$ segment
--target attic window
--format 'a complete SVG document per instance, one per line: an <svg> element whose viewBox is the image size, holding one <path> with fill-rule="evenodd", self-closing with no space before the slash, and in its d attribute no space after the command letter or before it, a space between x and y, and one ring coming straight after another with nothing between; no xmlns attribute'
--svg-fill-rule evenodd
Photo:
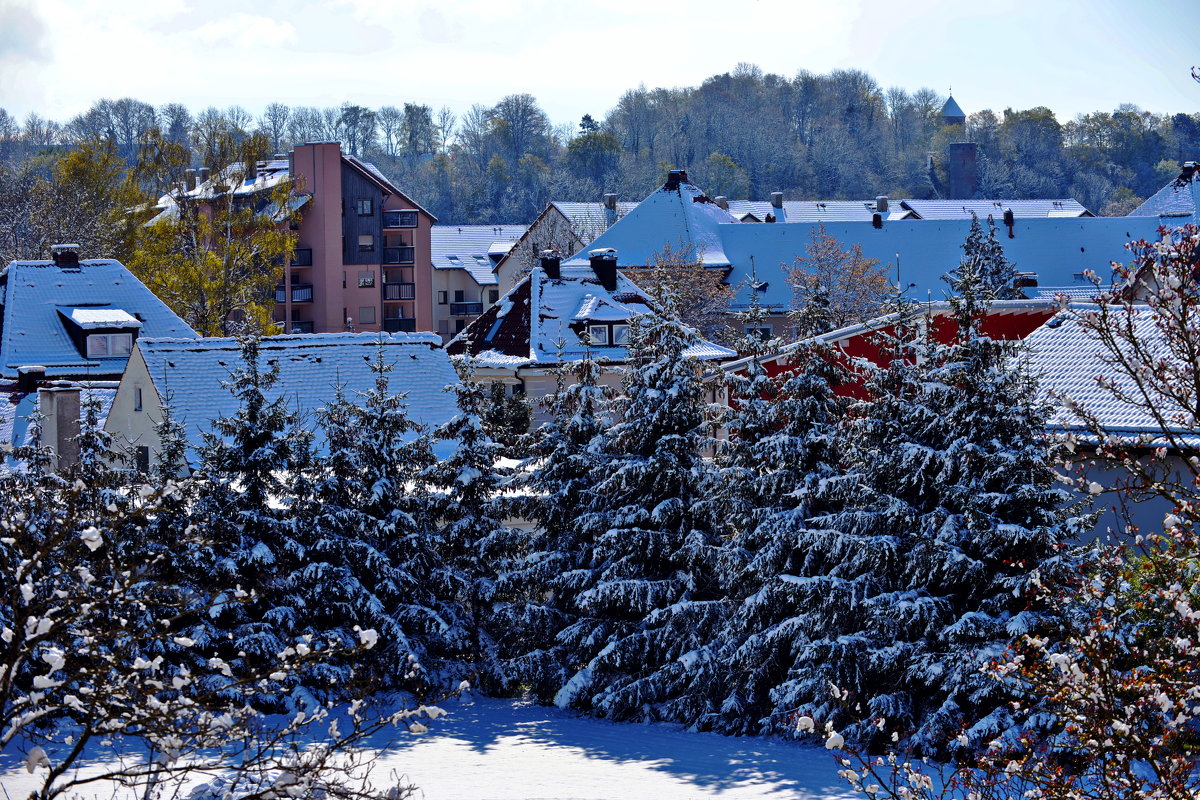
<svg viewBox="0 0 1200 800"><path fill-rule="evenodd" d="M589 338L591 344L596 346L609 344L609 326L605 325L589 325L587 329Z"/></svg>
<svg viewBox="0 0 1200 800"><path fill-rule="evenodd" d="M126 333L111 333L107 334L94 334L88 335L86 340L87 358L107 358L128 357L131 352L132 344L132 334Z"/></svg>

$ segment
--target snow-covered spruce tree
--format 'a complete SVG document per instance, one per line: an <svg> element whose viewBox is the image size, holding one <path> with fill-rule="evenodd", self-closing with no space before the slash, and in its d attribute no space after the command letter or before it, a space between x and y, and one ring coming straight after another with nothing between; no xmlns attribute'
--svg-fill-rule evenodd
<svg viewBox="0 0 1200 800"><path fill-rule="evenodd" d="M976 321L987 306L976 276L967 269L960 280L961 296L953 301L959 330L952 344L939 345L926 330L907 335L901 326L890 363L872 370L866 382L870 400L853 408L844 443L848 475L824 481L813 496L822 509L803 520L794 515L774 522L795 528L785 579L793 585L799 614L791 620L800 646L788 678L771 692L777 708L770 727L784 729L798 712L836 725L847 738L870 744L874 738L895 732L926 752L942 751L964 727L971 742L993 737L1013 726L1004 689L981 672L1013 636L1036 629L1043 617L1032 603L1034 575L1061 567L1061 548L1077 531L1063 509L1068 496L1055 485L1032 378L1015 363L1010 347L981 335ZM831 685L846 695L832 698Z"/></svg>
<svg viewBox="0 0 1200 800"><path fill-rule="evenodd" d="M207 546L180 559L178 567L198 578L197 589L212 592L216 602L210 612L193 617L185 635L205 650L216 650L237 676L285 649L292 634L308 631L317 612L296 587L299 573L309 557L298 535L309 521L292 516L292 480L311 467L311 432L300 429L282 397L268 398L278 378L278 367L263 370L259 339L250 335L241 339L241 360L224 386L240 400L237 414L215 420L200 449L200 467L203 483L192 509L192 523L202 527ZM329 687L332 675L312 676L316 686Z"/></svg>
<svg viewBox="0 0 1200 800"><path fill-rule="evenodd" d="M971 215L972 220L967 237L962 246L964 252L959 265L944 277L956 294L962 292L961 281L968 279L977 282L981 290L995 299L1011 299L1024 297L1023 293L1014 286L1015 268L1006 256L997 236L997 226L989 214L986 235L976 215L972 210Z"/></svg>
<svg viewBox="0 0 1200 800"><path fill-rule="evenodd" d="M607 416L612 392L600 382L601 366L587 349L582 360L558 368L556 391L544 399L552 418L533 435L531 469L514 474L515 512L536 525L536 536L529 540L529 556L499 580L509 600L503 614L511 620L501 638L515 682L548 702L573 672L559 638L569 642L580 634L577 624L590 631L591 620L580 621L579 591L591 585L593 536L590 529L579 524L579 517L593 507L596 475L607 458L599 449L598 438L608 425Z"/></svg>
<svg viewBox="0 0 1200 800"><path fill-rule="evenodd" d="M474 376L474 366L468 358L457 363L460 379L453 387L459 411L453 419L439 427L435 433L438 441L454 443L453 453L424 469L420 479L428 489L431 518L439 520L438 540L448 579L445 597L457 599L460 609L456 618L442 633L447 650L444 669L471 676L471 683L493 691L507 691L510 681L496 639L495 605L504 601L497 597L497 577L504 576L525 551L524 532L505 526L505 501L501 495L508 473L497 464L504 447L488 435L482 421L487 392Z"/></svg>
<svg viewBox="0 0 1200 800"><path fill-rule="evenodd" d="M375 629L381 639L366 662L356 663L357 674L379 688L402 687L424 693L431 685L440 686L455 676L441 674L437 666L448 654L462 651L462 642L444 641L446 631L461 631L456 602L456 581L440 558L437 534L417 478L434 462L428 439L408 416L403 394L392 393L388 377L393 368L381 346L371 365L376 385L351 401L340 387L334 400L319 413L329 452L320 461L312 497L317 506L311 510L313 532L300 587L310 598L308 604L332 615L329 625L352 620L356 626ZM353 629L342 627L342 637L353 637Z"/></svg>
<svg viewBox="0 0 1200 800"><path fill-rule="evenodd" d="M702 692L695 689L690 676L710 654L708 647L728 611L724 548L708 517L693 510L711 486L704 452L710 445L714 420L706 401L699 360L683 355L696 334L673 317L673 299L669 285L661 292L662 314L639 317L630 330L630 365L614 411L618 421L603 433L597 445L606 457L591 477L593 501L579 520L579 535L592 542L586 584L575 588L582 618L561 637L564 650L576 672L558 694L555 702L613 718L690 720L710 710Z"/></svg>
<svg viewBox="0 0 1200 800"><path fill-rule="evenodd" d="M770 730L776 706L771 691L785 681L808 637L794 622L805 611L807 600L792 581L797 528L821 507L815 501L826 481L837 478L839 455L837 428L846 402L833 393L846 372L833 354L810 342L794 349L788 370L772 380L760 366L751 363L748 376L735 378L730 388L734 413L729 424L729 438L718 451L711 502L715 518L725 520L728 548L740 556L741 566L734 587L739 604L720 633L716 647L722 667L718 713L702 724L736 734Z"/></svg>

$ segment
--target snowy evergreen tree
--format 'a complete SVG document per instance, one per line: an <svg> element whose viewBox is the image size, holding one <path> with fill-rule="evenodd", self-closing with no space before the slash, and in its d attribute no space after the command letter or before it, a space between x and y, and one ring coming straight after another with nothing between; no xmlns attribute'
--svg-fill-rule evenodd
<svg viewBox="0 0 1200 800"><path fill-rule="evenodd" d="M472 672L472 684L495 691L507 691L510 681L497 640L496 626L503 617L504 598L497 596L497 578L504 576L527 549L523 541L527 534L504 525L505 503L501 494L508 476L498 463L504 447L487 434L483 421L487 392L475 378L472 362L465 360L458 364L460 380L454 387L459 413L435 432L437 440L455 443L453 453L423 470L422 480L430 489L431 516L441 522L438 535L452 590L462 609L459 625L450 625L443 634L449 644L457 649L457 670Z"/></svg>
<svg viewBox="0 0 1200 800"><path fill-rule="evenodd" d="M963 280L970 280L976 283L975 291L981 295L997 299L1024 298L1023 292L1013 286L1017 271L1007 258L997 236L997 227L992 217L988 216L988 230L985 234L976 214L972 210L971 215L972 220L967 237L962 246L964 253L958 266L944 277L956 295L964 291L962 285Z"/></svg>
<svg viewBox="0 0 1200 800"><path fill-rule="evenodd" d="M876 721L927 751L941 751L964 726L972 726L972 737L993 735L1012 725L1001 688L980 671L1014 635L1036 629L1041 615L1030 604L1032 574L1060 567L1061 548L1075 531L1063 510L1067 496L1055 483L1042 433L1042 410L1033 401L1033 379L1014 365L1011 348L979 334L979 277L967 269L960 280L962 296L954 301L959 330L954 342L940 346L925 330L907 335L899 329L891 362L872 371L867 384L870 400L853 407L844 447L848 473L819 482L807 513L783 513L764 524L788 541L776 585L786 584L796 614L790 620L793 664L786 679L771 690L776 712L764 727L783 731L800 712L835 723L846 737L868 742L882 734ZM846 694L832 697L831 686Z"/></svg>
<svg viewBox="0 0 1200 800"><path fill-rule="evenodd" d="M331 613L330 625L342 623L342 637L352 640L357 632L345 623L377 631L380 642L356 668L376 688L403 686L423 692L456 676L442 674L437 667L448 652L461 651L462 645L445 639L444 630L462 630L456 619L454 580L440 559L437 537L418 478L434 461L429 441L408 416L403 395L391 392L388 376L393 368L381 346L371 367L376 379L374 387L351 401L339 386L335 399L320 412L320 421L329 450L321 460L313 495L311 543L298 587L310 596L308 604Z"/></svg>
<svg viewBox="0 0 1200 800"><path fill-rule="evenodd" d="M592 573L591 552L595 543L589 528L580 524L580 517L595 505L594 482L607 458L600 450L599 438L608 425L607 418L612 392L600 383L601 366L587 349L582 360L559 368L556 391L544 400L552 416L533 436L531 468L514 476L517 513L536 525L536 536L529 540L529 556L503 579L513 600L507 609L511 622L503 641L515 679L543 700L550 700L572 673L569 648L564 648L558 639L573 640L579 633L574 626L590 627L590 620L580 623L579 592L591 584Z"/></svg>
<svg viewBox="0 0 1200 800"><path fill-rule="evenodd" d="M556 703L614 718L689 719L707 710L706 700L687 690L691 674L711 658L710 644L727 611L726 588L721 582L726 552L707 518L692 511L710 485L704 450L710 446L713 422L700 378L701 364L683 353L696 334L673 317L672 293L667 286L661 295L662 315L637 317L630 329L631 357L621 397L615 403L618 421L602 434L597 445L605 457L591 477L593 499L578 521L580 535L592 543L586 582L575 589L582 618L560 637L575 673L556 697Z"/></svg>

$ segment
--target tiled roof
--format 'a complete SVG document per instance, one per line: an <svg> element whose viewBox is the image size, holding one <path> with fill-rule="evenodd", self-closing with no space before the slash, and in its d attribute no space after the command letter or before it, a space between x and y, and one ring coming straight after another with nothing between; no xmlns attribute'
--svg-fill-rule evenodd
<svg viewBox="0 0 1200 800"><path fill-rule="evenodd" d="M263 369L279 366L278 380L268 393L268 399L284 398L289 408L298 412L307 423L315 426L314 412L333 399L337 385L343 385L348 399L373 387L375 379L370 367L382 346L385 362L395 366L388 376L393 392L405 392L409 417L421 425L432 427L447 421L456 413L453 394L444 390L458 379L436 334L332 333L267 337L260 341L260 363ZM214 418L237 414L239 401L222 385L241 364L238 340L224 337L197 339L141 339L137 345L161 400L169 393L173 415L184 425L189 444L195 449ZM323 441L318 430L318 447Z"/></svg>
<svg viewBox="0 0 1200 800"><path fill-rule="evenodd" d="M1030 366L1041 378L1041 390L1048 394L1065 395L1096 416L1105 429L1116 434L1136 435L1142 433L1157 434L1162 431L1150 414L1137 406L1121 402L1097 383L1096 378L1102 376L1115 382L1119 388L1133 396L1139 395L1132 380L1109 367L1100 356L1104 350L1095 334L1079 323L1079 316L1090 308L1084 305L1071 307L1042 326L1027 338ZM1152 356L1172 358L1154 318L1154 312L1146 306L1135 306L1132 310L1134 335ZM1081 422L1060 404L1056 404L1056 410L1050 421L1052 427L1069 430L1084 430ZM1160 397L1155 400L1160 413L1169 416L1180 411ZM1178 432L1194 435L1195 427L1178 426Z"/></svg>
<svg viewBox="0 0 1200 800"><path fill-rule="evenodd" d="M587 349L572 325L590 322L620 323L640 314L653 313L654 304L646 294L624 275L618 274L616 291L607 291L589 267L562 267L559 279L549 279L541 268L536 268L497 303L470 324L446 347L452 354L471 353L485 366L517 367L553 364L582 358ZM737 355L732 351L703 340L686 351L686 355L709 359L728 359ZM621 362L629 358L627 349L620 345L590 347L595 357Z"/></svg>
<svg viewBox="0 0 1200 800"><path fill-rule="evenodd" d="M1200 184L1196 181L1194 173L1185 173L1163 187L1128 215L1131 216L1148 216L1172 218L1169 222L1176 225L1188 222L1200 222Z"/></svg>
<svg viewBox="0 0 1200 800"><path fill-rule="evenodd" d="M38 395L36 391L26 393L18 391L15 383L0 384L0 454L12 447L31 444L29 425L31 419L35 418L38 408ZM67 385L79 386L85 397L95 398L99 403L99 419L103 424L116 393L117 383L113 381L91 381L87 382L73 382ZM16 467L11 459L6 460L0 455L0 469ZM86 409L81 402L80 416L82 422Z"/></svg>
<svg viewBox="0 0 1200 800"><path fill-rule="evenodd" d="M783 209L777 208L767 201L731 200L728 204L730 212L740 220L742 214L751 213L759 222L764 221L768 213L773 214L778 222L864 221L870 222L875 211L875 200L866 201L848 200L827 200L783 201ZM889 205L889 211L883 214L884 220L897 220L911 216L911 212L904 208L897 202Z"/></svg>
<svg viewBox="0 0 1200 800"><path fill-rule="evenodd" d="M730 212L718 206L691 183L680 181L676 188L659 188L600 235L587 247L563 262L565 266L579 266L588 264L588 251L594 248L613 248L618 251L620 266L649 266L667 245L675 252L692 251L706 267L724 268L731 264L723 251L717 229L720 223L737 223Z"/></svg>
<svg viewBox="0 0 1200 800"><path fill-rule="evenodd" d="M140 336L196 337L196 333L118 261L104 259L82 260L78 269L57 267L52 261L13 261L4 272L0 330L0 377L15 378L21 366L46 366L47 377L120 375L126 358L87 359L70 336L65 317L88 321L84 328L98 327L102 320L125 320L107 327L140 327Z"/></svg>
<svg viewBox="0 0 1200 800"><path fill-rule="evenodd" d="M526 231L527 226L513 225L492 226L486 225L453 226L447 225L434 225L431 229L431 259L434 269L459 269L467 271L479 286L498 284L494 269L499 259L506 255Z"/></svg>
<svg viewBox="0 0 1200 800"><path fill-rule="evenodd" d="M578 202L552 201L551 206L560 212L583 241L589 242L637 206L636 202L618 201L614 210L607 209L601 202Z"/></svg>

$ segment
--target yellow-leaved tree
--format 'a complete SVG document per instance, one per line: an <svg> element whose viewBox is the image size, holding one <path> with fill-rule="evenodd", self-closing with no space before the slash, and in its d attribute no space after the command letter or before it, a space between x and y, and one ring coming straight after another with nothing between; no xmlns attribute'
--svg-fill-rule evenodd
<svg viewBox="0 0 1200 800"><path fill-rule="evenodd" d="M142 228L127 262L132 271L193 328L205 336L277 333L272 317L275 289L281 279L284 262L293 255L297 235L290 229L298 214L294 181L287 176L261 174L254 166L267 154L267 139L259 134L241 138L222 133L212 150L215 163L208 165L210 177L189 191L190 151L154 130L144 136L135 172L142 185L159 197L161 212Z"/></svg>
<svg viewBox="0 0 1200 800"><path fill-rule="evenodd" d="M783 267L793 289L798 331L801 335L813 335L842 327L878 316L894 291L884 267L878 259L864 256L858 243L845 247L820 224L812 233L804 254L797 257L792 265Z"/></svg>

